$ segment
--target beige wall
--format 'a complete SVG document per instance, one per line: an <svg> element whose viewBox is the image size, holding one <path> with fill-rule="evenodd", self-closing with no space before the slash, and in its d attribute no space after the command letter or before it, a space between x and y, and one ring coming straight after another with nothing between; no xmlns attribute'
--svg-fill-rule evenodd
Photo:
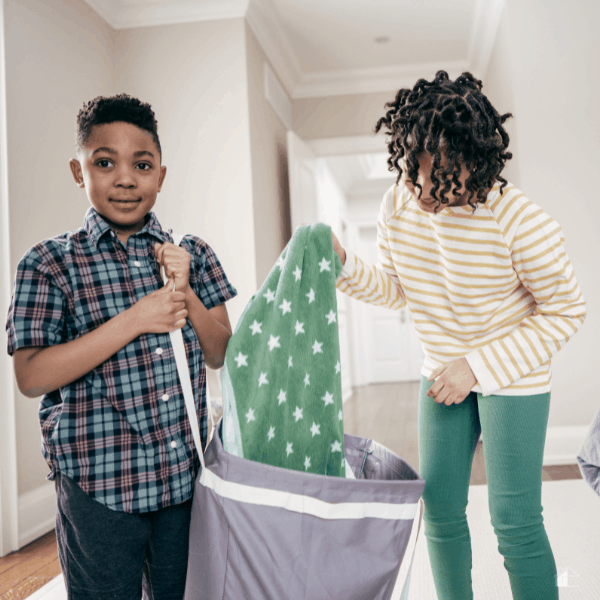
<svg viewBox="0 0 600 600"><path fill-rule="evenodd" d="M566 238L566 249L587 302L588 316L582 328L553 360L553 386L549 426L588 425L598 408L598 393L591 375L596 369L599 308L595 299L600 295L597 260L600 250L595 214L598 194L596 157L600 154L600 119L598 115L598 99L600 95L600 80L596 75L600 67L600 40L595 27L600 20L600 4L593 0L579 0L570 4L555 0L507 0L507 13L503 19L486 83L500 108L514 110L514 128L518 145L513 149L518 167L518 185L531 201L539 205L560 224Z"/></svg>
<svg viewBox="0 0 600 600"><path fill-rule="evenodd" d="M353 136L372 134L374 128L378 119L385 115L385 103L395 100L395 92L332 96L321 98L314 98L296 99L293 104L293 129L301 138L306 139Z"/></svg>
<svg viewBox="0 0 600 600"><path fill-rule="evenodd" d="M86 196L74 184L68 165L69 159L74 156L76 116L83 103L97 95L114 94L111 48L115 32L81 0L5 0L5 31L10 245L10 268L13 281L17 264L27 249L42 239L80 227L89 204ZM39 400L29 399L20 394L15 384L16 402L18 493L22 494L42 484L49 470L40 452L41 439L37 413Z"/></svg>
<svg viewBox="0 0 600 600"><path fill-rule="evenodd" d="M115 53L115 79L117 91L131 94L151 104L156 115L167 176L154 210L163 226L181 234L192 233L202 238L213 248L238 296L226 304L234 327L255 287L256 271L254 252L244 252L255 244L250 155L248 88L245 54L245 27L243 18L122 30L117 33Z"/></svg>
<svg viewBox="0 0 600 600"><path fill-rule="evenodd" d="M248 77L253 202L254 212L255 245L256 267L256 289L260 288L283 249L291 237L291 229L288 178L286 128L265 97L264 84L264 63L268 61L252 30L246 24L246 50Z"/></svg>

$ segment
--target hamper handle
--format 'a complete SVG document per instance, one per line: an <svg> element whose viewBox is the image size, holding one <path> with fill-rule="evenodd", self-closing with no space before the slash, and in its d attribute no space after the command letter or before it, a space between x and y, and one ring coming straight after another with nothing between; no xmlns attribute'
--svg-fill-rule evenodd
<svg viewBox="0 0 600 600"><path fill-rule="evenodd" d="M205 469L205 463L201 443L201 439L198 424L198 418L194 400L193 391L181 328L169 332L170 338L174 353L178 373L184 397L187 412L194 440L203 470ZM214 428L211 403L208 386L206 383L206 391L207 409L210 416L212 428ZM179 245L183 236L172 234L175 245ZM166 285L167 279L163 266L161 267L161 274L164 282ZM175 291L175 284L172 290Z"/></svg>

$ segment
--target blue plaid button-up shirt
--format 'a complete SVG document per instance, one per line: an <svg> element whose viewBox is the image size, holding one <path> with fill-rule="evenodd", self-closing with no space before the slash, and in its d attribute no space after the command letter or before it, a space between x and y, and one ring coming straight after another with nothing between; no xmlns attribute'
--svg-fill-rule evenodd
<svg viewBox="0 0 600 600"><path fill-rule="evenodd" d="M169 334L148 334L140 336L83 377L43 397L39 410L42 435L42 452L51 470L48 479L53 480L57 470L73 479L90 496L113 510L135 513L147 512L183 502L191 497L199 462L185 408ZM150 212L143 230L129 236L126 246L94 209L90 208L85 215L84 227L43 241L28 250L19 263L7 322L8 354L22 347L58 345L69 342L95 329L163 285L153 248L154 244L174 240L161 227L154 213ZM189 284L208 310L237 295L211 247L197 236L185 235L181 244L191 255ZM207 439L206 376L204 356L190 321L182 329L196 404L203 447Z"/></svg>

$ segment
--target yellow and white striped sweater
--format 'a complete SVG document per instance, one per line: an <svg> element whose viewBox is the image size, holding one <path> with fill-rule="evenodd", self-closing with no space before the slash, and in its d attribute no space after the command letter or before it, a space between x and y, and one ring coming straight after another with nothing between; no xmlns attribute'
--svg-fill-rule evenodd
<svg viewBox="0 0 600 600"><path fill-rule="evenodd" d="M564 237L560 226L538 206L531 202L515 187L508 183L501 196L498 183L492 188L484 205L478 205L474 215L470 206L446 208L434 215L420 210L408 189L401 184L392 186L385 194L378 217L378 261L376 266L368 264L346 247L346 262L335 286L350 297L393 310L408 306L426 356L421 373L427 377L436 367L462 357L466 358L478 382L472 390L485 395L533 395L549 392L551 388L551 359L580 327L586 317L586 306L564 246Z"/></svg>

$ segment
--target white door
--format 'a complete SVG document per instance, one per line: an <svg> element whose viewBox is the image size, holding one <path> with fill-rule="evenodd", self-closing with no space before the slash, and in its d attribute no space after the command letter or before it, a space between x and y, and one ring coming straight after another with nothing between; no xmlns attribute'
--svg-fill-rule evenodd
<svg viewBox="0 0 600 600"><path fill-rule="evenodd" d="M363 357L367 366L367 382L372 383L418 381L421 377L420 372L424 357L421 343L418 337L407 307L397 311L360 302L364 321ZM377 264L377 231L375 226L360 229L361 246L366 261L373 265Z"/></svg>
<svg viewBox="0 0 600 600"><path fill-rule="evenodd" d="M287 138L291 224L293 234L299 225L323 222L318 203L318 159L307 145L293 131L288 131ZM348 326L348 298L342 293L337 290L338 318L338 325L340 348L340 358L342 382L342 397L345 402L352 394L352 383ZM339 239L341 233L334 231Z"/></svg>

